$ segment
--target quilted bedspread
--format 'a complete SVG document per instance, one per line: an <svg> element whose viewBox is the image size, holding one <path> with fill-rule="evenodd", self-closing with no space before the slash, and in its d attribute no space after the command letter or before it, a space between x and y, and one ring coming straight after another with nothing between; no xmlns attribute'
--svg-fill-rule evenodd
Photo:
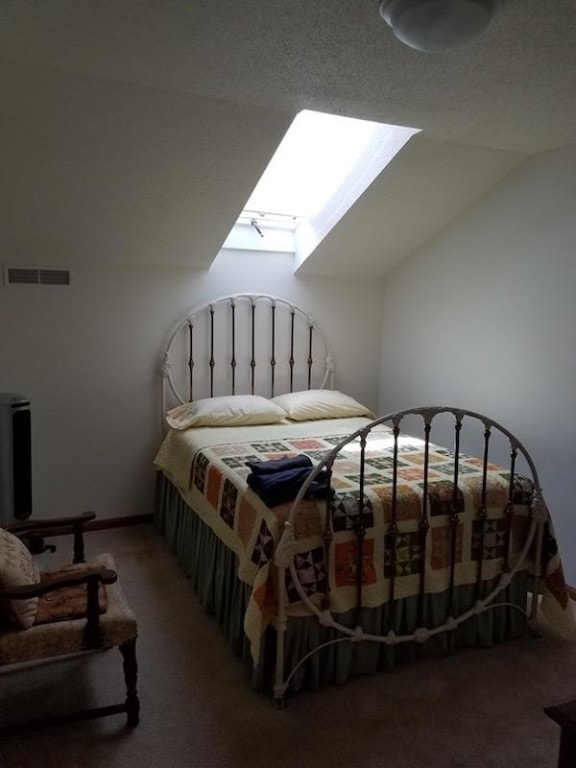
<svg viewBox="0 0 576 768"><path fill-rule="evenodd" d="M341 419L234 429L210 428L169 433L156 458L156 465L178 488L183 498L238 558L238 577L253 588L245 619L245 631L252 644L253 656L257 659L261 634L275 615L277 571L273 566L273 552L291 508L291 501L269 509L247 485L248 461L266 461L305 453L316 463L368 419ZM422 514L423 443L415 438L401 436L398 460L396 557L391 559L390 525L392 518L392 439L390 430L381 424L370 433L365 453L363 576L363 603L367 608L381 605L389 599L390 577L394 568L396 599L418 594L422 571L428 594L447 590L451 541L449 514L453 496L453 453L448 449L434 445L430 446L428 500L430 527L425 557L418 525ZM294 560L299 579L310 599L320 601L329 577L331 611L341 613L355 606L358 549L354 530L358 513L359 443L354 441L341 451L333 466L333 539L330 562L326 562L322 533L326 501L304 500L294 519L295 547ZM455 584L475 584L481 541L478 513L482 489L482 461L461 454L457 498L458 520L456 543ZM484 530L483 579L489 580L500 574L505 548L506 511L510 478L507 470L491 463L488 468L487 517ZM544 543L545 572L542 608L548 619L563 635L573 631L571 611L552 529L548 523ZM530 484L522 478L515 479L511 542L512 557L520 551L529 524L527 503L530 497ZM305 614L304 606L287 573L289 614Z"/></svg>

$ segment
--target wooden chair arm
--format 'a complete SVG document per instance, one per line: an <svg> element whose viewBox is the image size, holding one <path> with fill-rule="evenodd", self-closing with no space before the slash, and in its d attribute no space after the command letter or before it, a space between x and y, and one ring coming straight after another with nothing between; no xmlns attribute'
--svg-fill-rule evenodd
<svg viewBox="0 0 576 768"><path fill-rule="evenodd" d="M87 511L75 516L41 519L30 519L11 523L5 526L5 529L16 534L31 532L42 532L42 535L47 535L54 529L71 528L78 525L82 526L95 519L96 513L91 511ZM59 531L52 535L59 535Z"/></svg>
<svg viewBox="0 0 576 768"><path fill-rule="evenodd" d="M0 599L4 598L9 599L28 599L40 596L64 587L71 587L96 581L97 583L110 584L117 582L117 574L115 571L103 567L83 573L73 573L61 576L49 582L0 589Z"/></svg>
<svg viewBox="0 0 576 768"><path fill-rule="evenodd" d="M85 526L95 518L96 514L90 510L79 515L75 516L41 520L33 520L21 521L9 524L6 529L21 538L33 554L38 554L48 549L55 551L55 546L44 545L44 537L74 533L74 550L73 563L81 563L85 562L84 551L84 534Z"/></svg>

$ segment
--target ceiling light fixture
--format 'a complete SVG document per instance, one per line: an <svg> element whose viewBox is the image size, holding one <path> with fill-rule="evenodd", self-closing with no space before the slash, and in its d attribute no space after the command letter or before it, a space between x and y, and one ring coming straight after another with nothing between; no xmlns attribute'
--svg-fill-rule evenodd
<svg viewBox="0 0 576 768"><path fill-rule="evenodd" d="M395 36L408 46L421 51L430 52L444 51L464 44L487 28L503 0L380 0L380 14L393 31Z"/></svg>

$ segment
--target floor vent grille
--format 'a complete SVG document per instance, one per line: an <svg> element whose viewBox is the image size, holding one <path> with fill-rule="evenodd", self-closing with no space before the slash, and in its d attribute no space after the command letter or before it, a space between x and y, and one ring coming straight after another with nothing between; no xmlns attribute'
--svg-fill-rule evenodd
<svg viewBox="0 0 576 768"><path fill-rule="evenodd" d="M6 266L4 269L4 283L6 286L19 285L32 285L69 286L71 279L70 271L65 269L54 269L23 267Z"/></svg>

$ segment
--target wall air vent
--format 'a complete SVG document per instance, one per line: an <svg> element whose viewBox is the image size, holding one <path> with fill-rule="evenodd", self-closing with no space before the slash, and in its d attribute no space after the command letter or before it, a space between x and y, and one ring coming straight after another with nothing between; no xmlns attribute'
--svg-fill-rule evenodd
<svg viewBox="0 0 576 768"><path fill-rule="evenodd" d="M53 269L24 267L4 266L4 282L5 286L19 285L60 286L69 286L71 278L69 270L63 269Z"/></svg>

